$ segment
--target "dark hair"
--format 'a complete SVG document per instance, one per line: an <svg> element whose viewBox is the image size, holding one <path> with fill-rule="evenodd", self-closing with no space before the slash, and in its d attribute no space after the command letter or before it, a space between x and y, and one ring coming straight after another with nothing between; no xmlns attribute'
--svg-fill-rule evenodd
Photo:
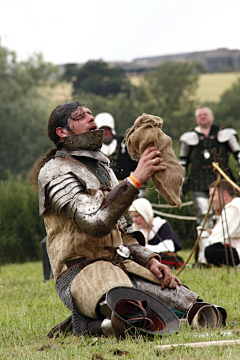
<svg viewBox="0 0 240 360"><path fill-rule="evenodd" d="M237 193L237 191L235 189L227 180L223 179L221 179L217 187L219 191L227 191L228 193L231 197L235 197ZM215 187L217 181L215 181L211 183L208 188L210 189L211 188Z"/></svg>
<svg viewBox="0 0 240 360"><path fill-rule="evenodd" d="M58 147L59 137L56 133L56 129L59 127L65 128L69 131L71 132L71 130L69 127L68 120L72 113L80 107L80 108L84 107L84 105L77 101L72 101L66 103L62 105L58 105L52 112L49 118L48 123L48 135L51 141Z"/></svg>
<svg viewBox="0 0 240 360"><path fill-rule="evenodd" d="M30 182L34 188L38 189L38 175L41 168L47 160L54 156L58 149L59 137L56 132L56 129L59 127L66 128L70 132L72 131L69 127L68 120L72 113L79 108L85 107L86 106L77 101L72 101L66 103L62 105L58 105L51 113L48 121L48 135L50 139L56 146L55 148L51 149L47 152L43 158L36 162L32 170L29 175Z"/></svg>

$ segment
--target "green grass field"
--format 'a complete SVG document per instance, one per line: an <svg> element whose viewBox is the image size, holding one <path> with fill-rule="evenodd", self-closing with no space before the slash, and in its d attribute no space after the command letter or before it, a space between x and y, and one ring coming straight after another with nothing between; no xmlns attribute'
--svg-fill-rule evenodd
<svg viewBox="0 0 240 360"><path fill-rule="evenodd" d="M125 340L118 341L114 338L93 337L77 338L72 336L49 339L46 336L53 326L62 321L70 315L70 311L62 304L54 288L53 280L43 282L43 271L41 262L6 265L1 267L0 276L0 305L1 309L0 316L1 329L0 336L0 360L11 359L25 360L36 359L60 359L68 360L78 359L101 360L124 359L154 359L158 358L170 360L177 359L185 360L200 359L240 359L240 349L238 345L198 348L194 349L181 346L171 350L163 351L157 355L155 349L156 345L193 342L204 342L215 340L223 340L238 339L240 327L239 297L240 269L236 272L232 269L228 272L226 268L196 269L188 266L180 275L181 281L197 293L205 300L226 307L228 314L227 327L211 330L205 329L193 330L188 326L182 325L178 333L170 336L157 337L150 341L142 338L134 339L129 338ZM190 252L183 251L179 253L185 260Z"/></svg>

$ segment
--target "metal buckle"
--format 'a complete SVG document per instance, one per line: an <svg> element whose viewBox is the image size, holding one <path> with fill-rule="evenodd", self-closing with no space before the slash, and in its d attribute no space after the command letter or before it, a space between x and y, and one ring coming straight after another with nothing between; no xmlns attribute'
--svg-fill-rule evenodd
<svg viewBox="0 0 240 360"><path fill-rule="evenodd" d="M116 248L116 252L119 253L117 254L124 258L128 258L130 256L130 252L129 248L126 247L122 245L119 245L117 249Z"/></svg>

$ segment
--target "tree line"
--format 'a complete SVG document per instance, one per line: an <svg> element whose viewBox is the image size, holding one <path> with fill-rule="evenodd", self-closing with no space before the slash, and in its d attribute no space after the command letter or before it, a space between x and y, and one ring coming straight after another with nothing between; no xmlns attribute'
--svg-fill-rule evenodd
<svg viewBox="0 0 240 360"><path fill-rule="evenodd" d="M46 134L48 116L56 104L41 95L39 89L46 85L54 87L64 82L71 82L73 86L73 92L71 98L66 100L76 99L87 105L92 110L94 115L102 111L108 111L115 117L117 134L123 135L139 115L146 113L157 115L163 118L163 131L172 137L174 150L178 156L180 134L195 125L194 113L195 109L199 104L194 96L198 85L199 76L203 69L195 62L176 63L172 62L162 64L154 69L149 71L140 79L139 84L134 86L121 68L111 68L103 60L89 61L81 67L76 64L66 64L65 71L61 75L58 66L44 61L42 54L35 54L24 62L18 62L16 53L0 45L0 132L1 136L0 145L1 160L0 167L0 228L0 262L5 262L12 257L14 261L21 261L37 259L40 255L39 242L45 235L42 219L33 220L33 215L37 217L37 194L31 190L27 182L27 176L35 161L45 153L52 145ZM240 110L239 106L240 84L240 78L230 89L223 93L218 103L205 103L213 108L217 124L233 127L240 132ZM181 239L186 238L187 227L178 223L176 231ZM10 205L18 212L10 216ZM19 210L22 205L25 211ZM10 255L15 250L15 255ZM19 247L23 250L18 251Z"/></svg>

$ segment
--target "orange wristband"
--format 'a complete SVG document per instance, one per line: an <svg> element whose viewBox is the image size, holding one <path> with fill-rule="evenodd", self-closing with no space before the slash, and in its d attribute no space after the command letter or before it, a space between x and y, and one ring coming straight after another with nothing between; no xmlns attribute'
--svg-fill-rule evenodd
<svg viewBox="0 0 240 360"><path fill-rule="evenodd" d="M138 189L142 184L132 175L130 175L129 178Z"/></svg>

